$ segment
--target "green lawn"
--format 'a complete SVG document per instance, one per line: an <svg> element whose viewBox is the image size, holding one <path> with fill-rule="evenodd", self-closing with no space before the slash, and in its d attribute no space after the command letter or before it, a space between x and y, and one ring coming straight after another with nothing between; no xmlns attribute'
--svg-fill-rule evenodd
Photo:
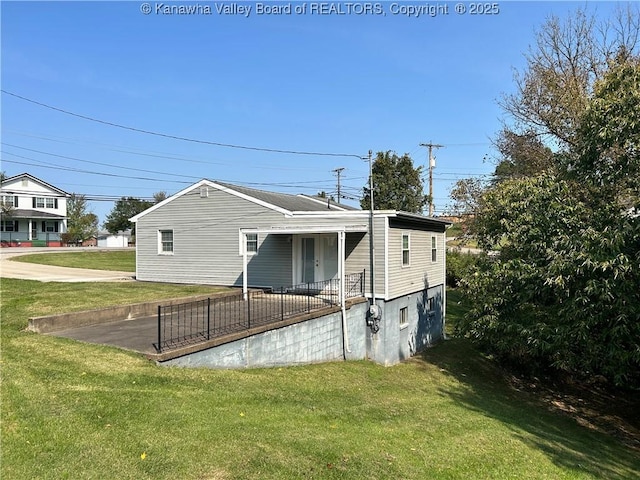
<svg viewBox="0 0 640 480"><path fill-rule="evenodd" d="M135 272L135 250L119 250L115 251L103 250L93 250L89 251L82 251L58 253L42 253L18 256L12 259L14 261L68 267L130 272Z"/></svg>
<svg viewBox="0 0 640 480"><path fill-rule="evenodd" d="M383 479L627 479L640 477L640 457L610 437L582 428L571 419L549 413L526 394L511 389L492 365L462 340L453 338L427 351L424 356L390 368L364 361L283 368L232 371L159 367L133 353L23 331L30 316L211 291L205 287L172 286L134 283L46 283L1 279L2 396L0 477L10 479ZM448 294L451 325L463 310L458 293Z"/></svg>

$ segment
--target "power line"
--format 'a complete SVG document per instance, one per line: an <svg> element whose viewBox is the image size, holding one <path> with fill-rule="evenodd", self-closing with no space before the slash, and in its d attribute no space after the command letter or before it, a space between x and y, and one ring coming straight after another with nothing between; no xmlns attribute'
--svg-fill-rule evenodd
<svg viewBox="0 0 640 480"><path fill-rule="evenodd" d="M276 153L315 156L344 157L354 157L361 160L362 156L354 154L339 153L317 152L302 151L266 148L216 142L191 138L151 131L110 122L79 114L30 99L0 88L1 92L27 102L68 115L97 123L140 133L182 141L231 148Z"/></svg>

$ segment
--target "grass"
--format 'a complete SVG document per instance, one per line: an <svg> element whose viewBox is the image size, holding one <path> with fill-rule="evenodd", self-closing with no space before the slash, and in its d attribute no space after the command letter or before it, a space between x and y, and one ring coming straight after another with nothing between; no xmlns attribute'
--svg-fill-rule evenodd
<svg viewBox="0 0 640 480"><path fill-rule="evenodd" d="M90 251L67 252L61 253L42 253L27 255L23 255L13 258L12 261L67 267L103 270L131 272L135 272L135 250L119 250L115 251L103 250L94 250Z"/></svg>
<svg viewBox="0 0 640 480"><path fill-rule="evenodd" d="M401 365L387 368L364 361L285 368L231 371L158 367L132 352L23 332L29 316L201 292L206 287L105 283L67 284L2 279L2 388L0 477L16 479L293 479L302 478L331 479L497 479L508 478L547 479L627 479L640 477L640 457L614 439L581 427L568 418L548 412L528 396L509 387L493 366L461 339L452 339ZM458 292L448 293L450 324L464 311Z"/></svg>

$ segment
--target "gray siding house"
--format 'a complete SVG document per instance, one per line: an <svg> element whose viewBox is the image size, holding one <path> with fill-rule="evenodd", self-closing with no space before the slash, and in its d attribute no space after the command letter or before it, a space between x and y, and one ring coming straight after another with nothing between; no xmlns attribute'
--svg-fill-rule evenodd
<svg viewBox="0 0 640 480"><path fill-rule="evenodd" d="M222 285L240 287L246 292L250 287L270 287L276 289L304 283L341 280L349 274L365 272L367 297L376 305L362 320L372 327L365 341L368 358L386 365L397 363L443 337L445 312L445 229L450 222L399 211L375 211L373 219L373 247L375 286L371 289L369 224L370 212L352 208L315 197L268 192L204 179L131 218L136 224L136 278L143 281Z"/></svg>

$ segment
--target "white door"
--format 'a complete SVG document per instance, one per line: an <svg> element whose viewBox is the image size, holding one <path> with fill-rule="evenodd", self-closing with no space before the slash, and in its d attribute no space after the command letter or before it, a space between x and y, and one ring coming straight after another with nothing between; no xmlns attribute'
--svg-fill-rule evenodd
<svg viewBox="0 0 640 480"><path fill-rule="evenodd" d="M319 263L316 253L316 237L302 237L301 242L301 262L302 274L301 283L312 283L316 281L316 270Z"/></svg>
<svg viewBox="0 0 640 480"><path fill-rule="evenodd" d="M338 272L338 259L337 238L337 234L323 234L321 235L307 235L299 237L299 245L297 257L298 268L297 269L297 283L307 283L320 282L337 278Z"/></svg>

